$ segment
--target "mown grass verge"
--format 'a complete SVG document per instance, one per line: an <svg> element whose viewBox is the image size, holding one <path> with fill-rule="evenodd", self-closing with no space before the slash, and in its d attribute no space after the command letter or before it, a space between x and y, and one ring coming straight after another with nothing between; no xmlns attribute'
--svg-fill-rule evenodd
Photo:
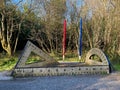
<svg viewBox="0 0 120 90"><path fill-rule="evenodd" d="M8 70L12 70L16 64L18 60L18 55L16 55L13 57L9 57L6 55L2 55L4 56L0 57L0 71ZM86 53L85 55L84 53L81 60L78 59L78 55L75 53L67 52L65 56L65 60L64 61L75 62L84 62L85 60ZM28 59L26 63L27 64L33 63L36 62L40 62L44 61L44 60L40 58L40 57L33 54L28 58ZM113 66L116 71L120 71L120 63L119 58L115 60L111 60L111 62ZM50 57L51 56L58 61L63 61L62 59L62 54L61 53L53 54L55 53L50 53Z"/></svg>

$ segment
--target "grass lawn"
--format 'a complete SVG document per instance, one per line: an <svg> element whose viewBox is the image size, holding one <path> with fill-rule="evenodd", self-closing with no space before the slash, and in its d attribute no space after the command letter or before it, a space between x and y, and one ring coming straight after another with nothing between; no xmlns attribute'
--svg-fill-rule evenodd
<svg viewBox="0 0 120 90"><path fill-rule="evenodd" d="M2 55L0 58L0 71L8 70L12 70L16 64L18 60L18 58L20 54L17 53L14 57L9 57L6 55ZM78 59L78 55L73 53L66 53L64 62L82 62L80 61L84 62L84 59L81 59L81 61ZM45 60L41 58L37 55L33 53L31 53L27 61L26 60L26 64L28 64L36 62L41 62ZM50 53L50 57L51 55L55 60L59 61L63 61L62 58L62 57L61 53L57 54Z"/></svg>
<svg viewBox="0 0 120 90"><path fill-rule="evenodd" d="M16 64L18 60L18 55L17 55L13 57L9 57L5 55L3 56L1 56L0 59L0 71L8 70L12 70ZM67 61L70 62L84 62L85 60L85 56L84 54L81 60L78 59L78 55L73 53L67 53L65 57L65 60L64 61L67 62ZM33 62L37 62L44 61L44 60L40 58L40 57L33 54L31 55L30 56L27 61L26 64L33 63ZM52 57L58 61L63 61L62 59L62 55L60 54L54 55L56 54L51 53L50 56L54 56ZM114 63L113 66L116 71L120 71L120 64L116 63L118 64Z"/></svg>
<svg viewBox="0 0 120 90"><path fill-rule="evenodd" d="M10 58L6 57L4 58L0 58L0 71L8 70L12 70L14 67L17 61L17 58L15 57Z"/></svg>
<svg viewBox="0 0 120 90"><path fill-rule="evenodd" d="M120 64L114 64L113 66L116 71L120 71Z"/></svg>

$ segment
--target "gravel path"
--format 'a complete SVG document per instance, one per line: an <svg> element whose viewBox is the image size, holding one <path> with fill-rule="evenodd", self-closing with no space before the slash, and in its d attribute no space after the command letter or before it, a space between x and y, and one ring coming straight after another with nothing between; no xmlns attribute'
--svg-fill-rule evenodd
<svg viewBox="0 0 120 90"><path fill-rule="evenodd" d="M17 78L6 80L8 79L4 80L1 79L0 82L0 90L120 90L120 72L115 72L117 73L113 73L109 75L87 75L71 76L60 76L44 77L39 77L23 78ZM2 78L2 76L0 76L0 78ZM0 75L4 75L2 74L0 74Z"/></svg>

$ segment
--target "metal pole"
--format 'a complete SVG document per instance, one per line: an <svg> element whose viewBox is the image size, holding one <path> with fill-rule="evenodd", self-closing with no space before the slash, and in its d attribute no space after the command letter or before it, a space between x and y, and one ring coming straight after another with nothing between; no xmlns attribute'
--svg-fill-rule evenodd
<svg viewBox="0 0 120 90"><path fill-rule="evenodd" d="M80 28L79 35L79 39L78 44L79 42L79 49L78 47L79 51L78 49L79 53L79 61L81 59L82 53L82 18L80 18L80 25L79 30Z"/></svg>

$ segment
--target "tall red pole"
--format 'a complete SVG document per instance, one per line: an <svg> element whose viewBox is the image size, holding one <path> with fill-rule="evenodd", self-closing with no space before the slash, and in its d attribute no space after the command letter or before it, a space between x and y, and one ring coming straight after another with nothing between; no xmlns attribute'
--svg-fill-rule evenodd
<svg viewBox="0 0 120 90"><path fill-rule="evenodd" d="M65 55L66 43L66 20L64 20L64 24L63 33L63 61L65 59Z"/></svg>

